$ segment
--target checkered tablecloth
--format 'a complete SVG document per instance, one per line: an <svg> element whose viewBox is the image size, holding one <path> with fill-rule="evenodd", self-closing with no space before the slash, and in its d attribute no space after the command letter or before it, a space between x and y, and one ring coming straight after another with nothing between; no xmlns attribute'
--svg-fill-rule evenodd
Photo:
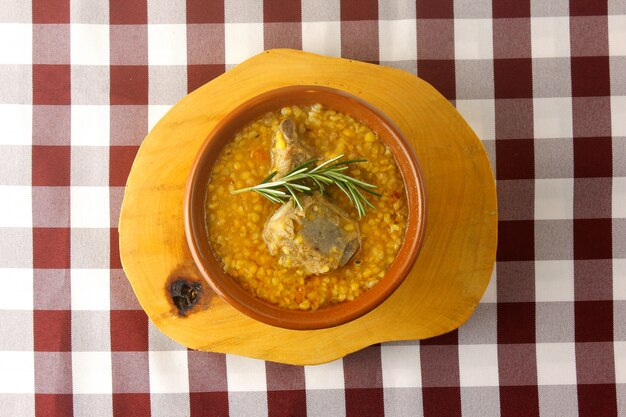
<svg viewBox="0 0 626 417"><path fill-rule="evenodd" d="M0 416L306 416L576 416L626 416L626 1L562 0L283 0L3 0L0 4ZM489 288L472 318L457 331L434 339L373 346L326 365L297 367L226 355L189 351L156 331L136 301L119 263L117 225L126 177L138 147L152 125L180 98L253 54L274 47L287 47L399 67L429 81L461 112L482 139L497 178L500 223L497 265Z"/></svg>

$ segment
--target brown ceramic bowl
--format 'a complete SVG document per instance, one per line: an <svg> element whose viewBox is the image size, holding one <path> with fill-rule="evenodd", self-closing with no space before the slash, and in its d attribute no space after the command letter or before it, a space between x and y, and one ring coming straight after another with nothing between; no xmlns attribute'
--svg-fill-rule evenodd
<svg viewBox="0 0 626 417"><path fill-rule="evenodd" d="M187 184L184 210L185 230L188 244L198 269L215 292L231 305L252 318L273 326L297 330L328 328L345 323L368 313L387 299L406 277L417 257L424 236L426 210L424 186L418 163L410 146L400 132L381 112L362 100L343 91L319 86L290 86L263 93L242 104L222 119L211 132L200 149L193 164ZM213 166L222 149L244 125L268 112L273 111L287 105L310 105L320 103L327 107L350 115L370 126L391 150L403 176L407 195L409 217L404 241L395 260L379 283L356 299L313 311L290 310L278 307L255 297L244 290L237 282L224 272L210 245L205 217L205 203L207 199L207 186Z"/></svg>

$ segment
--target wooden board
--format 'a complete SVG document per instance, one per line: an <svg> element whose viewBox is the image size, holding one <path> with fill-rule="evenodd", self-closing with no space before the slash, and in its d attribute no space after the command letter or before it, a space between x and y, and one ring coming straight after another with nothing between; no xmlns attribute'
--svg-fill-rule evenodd
<svg viewBox="0 0 626 417"><path fill-rule="evenodd" d="M193 349L235 354L279 362L304 365L328 362L372 344L385 341L427 338L454 330L470 317L487 286L494 265L497 241L497 204L494 179L485 151L476 135L451 105L428 83L404 71L343 59L327 57L291 50L271 50L253 57L185 97L168 112L151 131L140 148L128 179L119 224L120 250L123 266L141 305L157 327L174 340ZM216 123L232 109L255 95L279 87L298 84L330 86L358 96L382 110L400 129L412 144L423 169L428 199L427 226L424 244L415 266L401 287L377 309L356 320L335 328L307 331L280 329L255 321L234 309L204 286L200 307L184 317L178 315L165 288L173 277L200 278L186 244L183 223L183 199L187 177L196 152Z"/></svg>

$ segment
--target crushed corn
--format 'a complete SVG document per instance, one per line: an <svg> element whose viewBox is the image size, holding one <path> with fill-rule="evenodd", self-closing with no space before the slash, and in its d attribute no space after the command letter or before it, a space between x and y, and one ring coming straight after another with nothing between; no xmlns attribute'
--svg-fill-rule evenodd
<svg viewBox="0 0 626 417"><path fill-rule="evenodd" d="M407 204L402 177L391 153L369 127L348 115L324 108L320 103L312 106L291 106L268 113L243 128L223 150L215 164L208 186L206 214L210 242L225 271L252 295L287 309L314 310L345 301L353 300L378 283L394 260L403 240L407 216ZM316 151L319 158L325 160L343 153L347 159L364 158L369 162L351 166L346 172L354 177L377 185L381 197L371 197L370 201L377 207L358 222L361 235L361 248L349 263L339 269L316 276L304 276L303 271L279 264L278 259L270 255L261 234L268 217L279 207L255 193L230 194L230 190L259 183L267 176L270 168L269 151L274 130L282 118L287 116L295 118L304 142ZM327 187L328 196L356 219L356 211L347 198L337 187Z"/></svg>

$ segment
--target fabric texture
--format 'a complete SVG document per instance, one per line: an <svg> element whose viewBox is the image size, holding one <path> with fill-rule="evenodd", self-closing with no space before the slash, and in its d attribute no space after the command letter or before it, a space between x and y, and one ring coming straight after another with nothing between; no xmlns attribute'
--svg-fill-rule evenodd
<svg viewBox="0 0 626 417"><path fill-rule="evenodd" d="M626 416L626 3L622 0L597 1L577 0L264 0L25 0L4 2L0 8L0 416L375 416ZM497 179L499 211L499 243L496 268L489 287L472 318L457 331L432 339L375 345L323 366L295 367L229 355L189 351L158 332L138 304L120 265L117 226L125 182L137 149L151 127L178 99L254 54L280 46L394 66L431 82L459 110L483 141Z"/></svg>

